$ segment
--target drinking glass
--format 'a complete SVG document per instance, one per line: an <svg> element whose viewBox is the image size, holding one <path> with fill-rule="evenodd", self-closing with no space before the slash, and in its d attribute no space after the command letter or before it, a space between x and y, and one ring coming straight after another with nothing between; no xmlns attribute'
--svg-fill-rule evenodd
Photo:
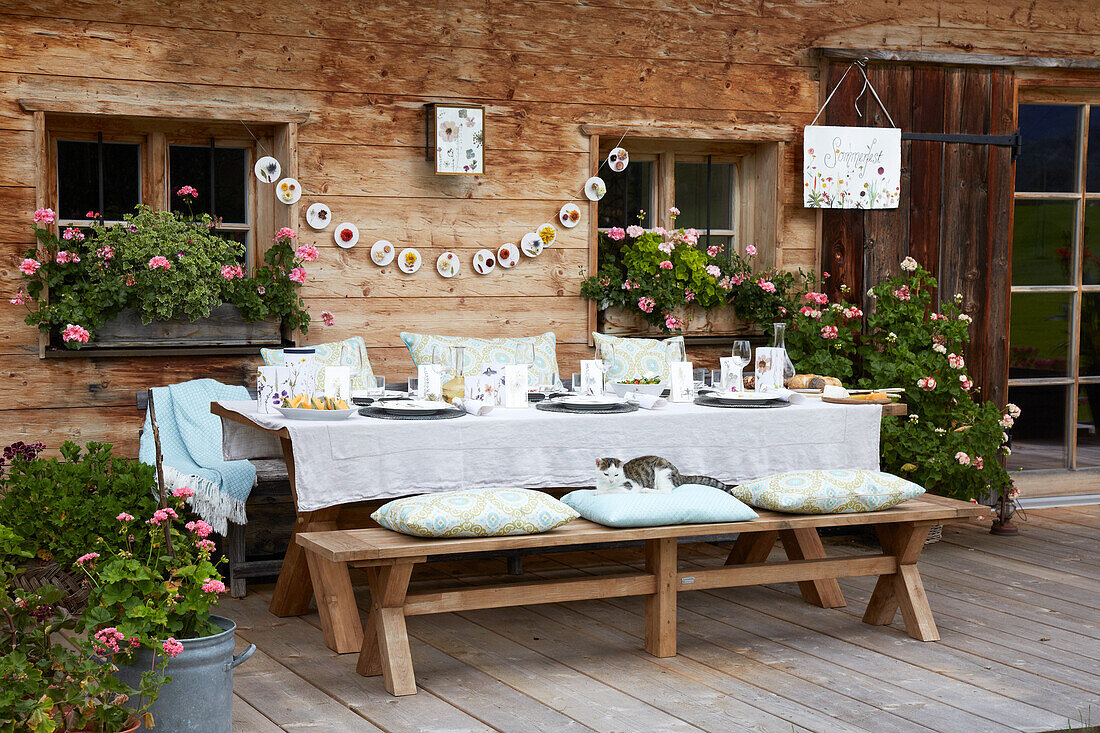
<svg viewBox="0 0 1100 733"><path fill-rule="evenodd" d="M368 390L369 396L380 397L385 396L385 387L386 381L384 376L374 376L374 387Z"/></svg>
<svg viewBox="0 0 1100 733"><path fill-rule="evenodd" d="M515 361L516 365L525 364L532 367L534 363L534 343L521 343L517 344L514 350Z"/></svg>
<svg viewBox="0 0 1100 733"><path fill-rule="evenodd" d="M737 373L731 375L732 384L724 385L729 391L739 392L744 390L743 371L744 367L751 363L752 356L751 345L748 340L736 340L733 344L731 355L732 364Z"/></svg>
<svg viewBox="0 0 1100 733"><path fill-rule="evenodd" d="M418 377L410 377L407 381L407 391L410 396L416 394L418 390Z"/></svg>
<svg viewBox="0 0 1100 733"><path fill-rule="evenodd" d="M436 345L432 347L430 364L439 365L441 373L444 375L444 382L447 378L446 375L448 371L448 361L452 356L450 347L440 345Z"/></svg>
<svg viewBox="0 0 1100 733"><path fill-rule="evenodd" d="M682 362L687 361L686 356L686 350L685 345L682 339L669 340L666 346L666 352L669 362Z"/></svg>
<svg viewBox="0 0 1100 733"><path fill-rule="evenodd" d="M601 378L597 393L602 394L606 389L606 385L615 369L615 355L614 348L609 342L597 342L595 346L595 358L597 362L597 368L601 374ZM626 375L619 374L620 379Z"/></svg>
<svg viewBox="0 0 1100 733"><path fill-rule="evenodd" d="M693 368L693 383L695 396L699 395L701 391L706 386L706 379L709 371L705 368Z"/></svg>

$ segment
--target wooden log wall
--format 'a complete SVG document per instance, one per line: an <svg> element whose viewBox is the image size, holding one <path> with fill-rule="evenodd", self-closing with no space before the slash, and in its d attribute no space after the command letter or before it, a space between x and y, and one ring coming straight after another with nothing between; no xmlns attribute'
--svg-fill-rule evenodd
<svg viewBox="0 0 1100 733"><path fill-rule="evenodd" d="M395 379L409 373L409 357L395 335L402 330L511 335L556 331L563 374L586 354L587 307L577 295L591 221L561 235L559 244L538 259L484 278L470 272L469 257L478 247L495 247L552 218L561 203L575 197L588 171L589 142L578 125L660 126L688 131L781 123L797 131L812 119L820 99L816 45L1069 57L1096 54L1100 22L1092 0L1039 4L1022 13L1012 3L977 0L830 0L692 0L534 0L388 0L381 2L306 0L292 5L225 0L98 2L94 0L0 0L0 290L5 300L21 286L16 264L31 240L29 222L36 201L33 121L16 100L60 96L103 102L136 100L229 107L244 103L298 108L312 116L297 132L303 202L325 201L339 220L355 221L366 245L379 238L420 248L427 262L411 279L370 265L367 248L335 249L329 232L314 234L300 221L299 230L322 249L303 291L312 312L333 311L337 325L309 331L308 343L364 334L377 369ZM44 440L54 449L62 439L113 441L124 454L135 454L139 414L132 405L135 390L202 376L238 383L249 380L258 359L235 357L159 357L38 359L38 332L22 323L22 312L0 300L0 446L15 439ZM487 175L477 179L434 176L423 155L423 104L432 101L466 101L487 106ZM812 269L819 261L816 215L800 207L800 135L792 133L785 163L779 265ZM456 248L465 263L461 277L443 281L430 266L443 248ZM875 231L903 225L884 213L868 224ZM910 234L935 218L909 222ZM911 85L945 82L913 77ZM913 108L912 119L937 110ZM939 206L917 197L911 206Z"/></svg>

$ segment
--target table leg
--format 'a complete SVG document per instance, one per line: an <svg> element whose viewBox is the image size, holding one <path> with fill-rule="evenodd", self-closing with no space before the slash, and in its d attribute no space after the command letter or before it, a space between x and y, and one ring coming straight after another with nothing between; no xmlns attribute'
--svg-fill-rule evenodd
<svg viewBox="0 0 1100 733"><path fill-rule="evenodd" d="M882 527L878 531L884 553L896 556L898 563L897 573L879 576L863 619L865 623L876 625L889 625L900 608L907 632L911 637L923 641L936 641L940 638L916 564L930 529L930 524L915 523Z"/></svg>
<svg viewBox="0 0 1100 733"><path fill-rule="evenodd" d="M305 553L326 645L338 653L359 652L363 643L363 632L347 563L330 561L309 551Z"/></svg>
<svg viewBox="0 0 1100 733"><path fill-rule="evenodd" d="M368 569L368 581L371 593L371 610L363 636L363 641L356 669L359 674L366 676L382 675L386 689L394 696L416 694L416 687L404 613L405 599L414 564L410 562L399 562L391 565Z"/></svg>
<svg viewBox="0 0 1100 733"><path fill-rule="evenodd" d="M789 560L795 561L826 558L826 554L816 528L803 528L780 531L780 538ZM838 608L846 605L842 592L835 577L820 580L800 581L799 586L803 599L808 603L825 608Z"/></svg>
<svg viewBox="0 0 1100 733"><path fill-rule="evenodd" d="M644 608L645 620L645 650L657 657L672 657L676 655L677 607L677 556L678 544L676 538L662 538L645 541L645 563L647 572L656 576L657 584L656 593L645 596Z"/></svg>
<svg viewBox="0 0 1100 733"><path fill-rule="evenodd" d="M766 562L771 551L775 544L778 537L778 531L763 531L761 532L741 532L734 544L725 563L726 565L751 564Z"/></svg>

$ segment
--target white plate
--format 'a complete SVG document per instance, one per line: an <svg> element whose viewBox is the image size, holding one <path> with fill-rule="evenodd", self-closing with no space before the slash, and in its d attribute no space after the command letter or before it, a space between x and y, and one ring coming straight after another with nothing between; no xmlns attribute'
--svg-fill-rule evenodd
<svg viewBox="0 0 1100 733"><path fill-rule="evenodd" d="M359 238L359 232L356 226L349 222L345 222L338 225L335 229L333 234L335 243L342 248L349 248L355 246ZM345 230L352 232L350 237L346 239L344 237Z"/></svg>
<svg viewBox="0 0 1100 733"><path fill-rule="evenodd" d="M357 411L357 408L341 410L325 410L302 408L289 408L276 406L276 409L285 417L289 419L300 420L325 421L335 421L344 420Z"/></svg>
<svg viewBox="0 0 1100 733"><path fill-rule="evenodd" d="M396 251L394 246L388 240L378 240L372 246L370 253L371 258L374 263L381 267L389 265L394 259Z"/></svg>
<svg viewBox="0 0 1100 733"><path fill-rule="evenodd" d="M307 210L306 215L306 219L309 226L316 230L324 230L331 222L332 218L331 211L327 205L318 202L310 205Z"/></svg>
<svg viewBox="0 0 1100 733"><path fill-rule="evenodd" d="M276 185L276 195L279 200L287 205L296 203L300 198L302 193L301 186L297 180L291 177L287 177L280 180Z"/></svg>
<svg viewBox="0 0 1100 733"><path fill-rule="evenodd" d="M436 268L438 273L445 278L451 278L459 273L461 264L458 257L455 253L447 251L441 254L437 259Z"/></svg>
<svg viewBox="0 0 1100 733"><path fill-rule="evenodd" d="M392 414L434 414L446 410L454 409L450 404L440 401L418 400L379 402L371 406Z"/></svg>
<svg viewBox="0 0 1100 733"><path fill-rule="evenodd" d="M412 274L416 272L420 267L422 263L422 258L419 252L413 248L404 248L398 255L398 264L399 268L403 273Z"/></svg>
<svg viewBox="0 0 1100 733"><path fill-rule="evenodd" d="M497 257L490 249L480 249L475 254L473 258L473 267L476 273L484 275L494 271L497 261Z"/></svg>
<svg viewBox="0 0 1100 733"><path fill-rule="evenodd" d="M552 223L545 223L539 227L536 231L537 236L540 238L543 250L553 245L556 241L557 229Z"/></svg>
<svg viewBox="0 0 1100 733"><path fill-rule="evenodd" d="M561 207L558 218L562 225L567 228L571 229L580 223L581 212L578 206L573 203L567 203Z"/></svg>
<svg viewBox="0 0 1100 733"><path fill-rule="evenodd" d="M281 166L276 158L269 156L265 156L258 159L254 167L254 173L261 182L267 183L271 183L278 180L281 174Z"/></svg>
<svg viewBox="0 0 1100 733"><path fill-rule="evenodd" d="M607 158L607 162L612 171L617 172L621 172L625 170L629 162L629 154L627 150L621 147L616 147L610 151Z"/></svg>
<svg viewBox="0 0 1100 733"><path fill-rule="evenodd" d="M728 403L762 403L772 401L778 399L778 396L770 396L766 393L747 392L737 393L727 393L717 392L706 396L710 399Z"/></svg>
<svg viewBox="0 0 1100 733"><path fill-rule="evenodd" d="M518 263L520 255L520 247L514 243L506 243L499 248L497 252L497 258L498 262L502 268L508 269L514 266Z"/></svg>
<svg viewBox="0 0 1100 733"><path fill-rule="evenodd" d="M520 249L525 256L532 257L537 257L543 250L542 242L538 235L532 231L523 236L520 243Z"/></svg>
<svg viewBox="0 0 1100 733"><path fill-rule="evenodd" d="M585 182L584 191L586 197L591 201L599 201L605 196L607 191L606 184L600 176L592 176Z"/></svg>
<svg viewBox="0 0 1100 733"><path fill-rule="evenodd" d="M625 400L621 398L617 397L593 395L591 396L582 396L574 395L555 398L556 403L578 408L593 408L612 407L624 404Z"/></svg>

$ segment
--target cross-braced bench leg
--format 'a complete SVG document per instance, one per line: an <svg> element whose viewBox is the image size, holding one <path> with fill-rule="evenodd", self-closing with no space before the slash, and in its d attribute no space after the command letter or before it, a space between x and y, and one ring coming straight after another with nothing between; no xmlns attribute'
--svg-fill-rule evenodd
<svg viewBox="0 0 1100 733"><path fill-rule="evenodd" d="M657 657L672 657L676 655L677 637L677 556L678 544L676 538L648 539L645 545L645 564L647 572L656 576L656 593L645 596L645 650Z"/></svg>
<svg viewBox="0 0 1100 733"><path fill-rule="evenodd" d="M824 559L826 554L817 530L813 528L782 530L779 534L789 561ZM808 603L825 608L838 608L846 605L842 592L835 577L817 580L802 581L798 583L803 599Z"/></svg>
<svg viewBox="0 0 1100 733"><path fill-rule="evenodd" d="M877 528L884 553L897 557L898 570L895 574L880 575L862 620L871 625L890 625L900 607L907 632L911 637L923 641L936 641L940 638L916 564L930 529L930 524L883 525Z"/></svg>
<svg viewBox="0 0 1100 733"><path fill-rule="evenodd" d="M312 552L303 550L308 568L327 647L339 653L348 653L357 651L362 647L363 633L347 563L327 560Z"/></svg>
<svg viewBox="0 0 1100 733"><path fill-rule="evenodd" d="M371 610L364 630L361 650L357 665L357 673L366 676L382 675L387 691L396 696L416 694L416 687L404 613L405 599L414 563L410 561L377 567L366 568L371 596Z"/></svg>
<svg viewBox="0 0 1100 733"><path fill-rule="evenodd" d="M778 537L778 531L763 531L759 532L741 532L734 544L725 563L727 565L750 564L762 563L767 561L770 553L775 544Z"/></svg>

